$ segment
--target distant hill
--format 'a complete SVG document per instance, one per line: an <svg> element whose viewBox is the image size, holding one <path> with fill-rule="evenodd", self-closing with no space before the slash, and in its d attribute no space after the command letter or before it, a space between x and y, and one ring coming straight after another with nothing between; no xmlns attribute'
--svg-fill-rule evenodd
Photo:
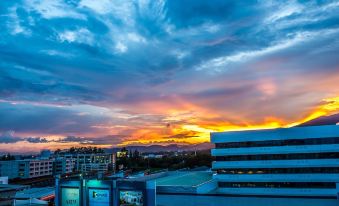
<svg viewBox="0 0 339 206"><path fill-rule="evenodd" d="M327 116L323 116L298 125L298 127L303 126L312 126L329 125L334 125L339 123L339 113L336 114Z"/></svg>
<svg viewBox="0 0 339 206"><path fill-rule="evenodd" d="M127 151L128 150L133 150L131 151L137 150L140 152L144 152L148 153L155 152L153 153L162 152L168 152L187 151L194 151L205 150L209 150L215 146L211 143L200 143L202 144L184 145L173 144L167 145L159 145L139 146L126 146ZM113 148L107 149L107 152L115 152L120 151L122 147L117 147L119 148Z"/></svg>

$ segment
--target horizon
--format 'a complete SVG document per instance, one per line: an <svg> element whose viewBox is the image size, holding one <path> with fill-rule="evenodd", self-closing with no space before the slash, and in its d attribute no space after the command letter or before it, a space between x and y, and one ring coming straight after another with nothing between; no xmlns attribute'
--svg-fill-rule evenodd
<svg viewBox="0 0 339 206"><path fill-rule="evenodd" d="M0 47L0 152L5 153L35 153L45 149L65 149L71 147L94 146L102 148L109 148L133 145L191 145L209 142L209 132L279 128L296 126L318 118L339 113L339 64L338 60L339 46L339 3L335 1L316 2L291 1L287 3L270 1L225 1L207 2L202 0L186 2L191 6L174 1L115 1L63 0L38 2L33 0L0 1L1 20Z"/></svg>

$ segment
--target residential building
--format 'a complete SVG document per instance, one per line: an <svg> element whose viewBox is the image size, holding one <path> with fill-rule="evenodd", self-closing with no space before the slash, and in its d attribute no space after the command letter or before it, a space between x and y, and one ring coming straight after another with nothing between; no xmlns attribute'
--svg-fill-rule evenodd
<svg viewBox="0 0 339 206"><path fill-rule="evenodd" d="M17 178L19 177L18 164L17 160L11 160L9 161L0 161L0 176L6 176L10 179Z"/></svg>
<svg viewBox="0 0 339 206"><path fill-rule="evenodd" d="M46 149L45 150L41 150L40 154L40 158L47 159L48 159L52 156L52 152L50 150Z"/></svg>
<svg viewBox="0 0 339 206"><path fill-rule="evenodd" d="M44 159L28 159L26 160L16 160L4 161L0 161L0 176L8 176L10 180L11 179L18 178L31 178L43 176L52 175L53 170L52 165L52 160Z"/></svg>
<svg viewBox="0 0 339 206"><path fill-rule="evenodd" d="M100 172L104 172L108 171L109 167L109 164L107 163L88 163L86 164L81 164L81 166L80 171L85 172L83 173L94 171Z"/></svg>
<svg viewBox="0 0 339 206"><path fill-rule="evenodd" d="M59 158L55 158L53 162L53 174L56 175L67 174L73 172L73 171L75 168L75 159L71 158L67 158L57 157Z"/></svg>
<svg viewBox="0 0 339 206"><path fill-rule="evenodd" d="M52 175L53 173L53 161L48 159L34 159L30 160L21 160L19 164L19 176L21 176L24 178L31 178L43 176ZM21 170L24 170L24 176L20 175L22 174ZM27 168L29 168L29 172L27 177L27 175Z"/></svg>
<svg viewBox="0 0 339 206"><path fill-rule="evenodd" d="M81 154L75 153L77 154L71 154L68 153L64 154L59 154L58 157L62 157L66 159L73 159L75 164L74 168L75 168L76 171L84 172L95 171L99 171L103 172L107 171L110 167L115 169L115 161L116 159L114 154L104 153L99 153Z"/></svg>

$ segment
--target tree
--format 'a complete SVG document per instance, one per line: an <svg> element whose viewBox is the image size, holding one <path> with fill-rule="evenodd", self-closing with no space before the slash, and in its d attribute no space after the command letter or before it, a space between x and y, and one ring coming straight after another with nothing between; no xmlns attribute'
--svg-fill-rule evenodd
<svg viewBox="0 0 339 206"><path fill-rule="evenodd" d="M61 149L58 149L54 151L54 154L60 154L61 153Z"/></svg>
<svg viewBox="0 0 339 206"><path fill-rule="evenodd" d="M140 154L138 150L136 149L133 154L133 158L138 159L140 156Z"/></svg>
<svg viewBox="0 0 339 206"><path fill-rule="evenodd" d="M15 160L15 157L11 155L10 154L10 153L7 154L2 156L1 159L3 161Z"/></svg>

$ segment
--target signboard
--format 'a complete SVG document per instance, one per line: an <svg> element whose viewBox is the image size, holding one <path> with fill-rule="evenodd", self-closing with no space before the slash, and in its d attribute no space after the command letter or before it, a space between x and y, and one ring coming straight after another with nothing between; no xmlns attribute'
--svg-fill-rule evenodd
<svg viewBox="0 0 339 206"><path fill-rule="evenodd" d="M89 194L89 206L109 206L110 202L110 197L109 190L105 189L90 189L88 190Z"/></svg>
<svg viewBox="0 0 339 206"><path fill-rule="evenodd" d="M143 202L144 202L143 198L143 194L142 191L120 191L120 193L119 202L120 206L143 206Z"/></svg>
<svg viewBox="0 0 339 206"><path fill-rule="evenodd" d="M80 193L79 188L68 188L65 187L61 188L61 205L64 206L80 206Z"/></svg>

